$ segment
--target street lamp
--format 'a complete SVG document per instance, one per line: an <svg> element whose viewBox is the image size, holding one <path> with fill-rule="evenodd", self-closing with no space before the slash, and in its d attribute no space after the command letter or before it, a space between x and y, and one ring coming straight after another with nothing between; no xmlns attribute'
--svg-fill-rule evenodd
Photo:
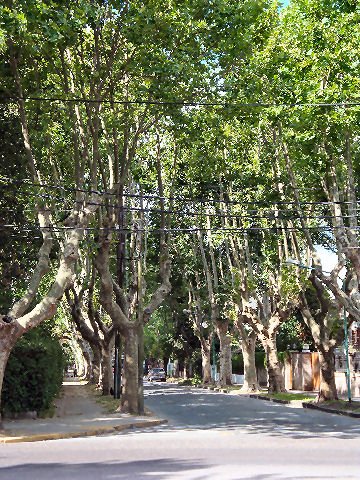
<svg viewBox="0 0 360 480"><path fill-rule="evenodd" d="M349 357L348 336L348 330L347 325L346 310L343 306L344 325L345 343L346 358L347 380L347 388L348 400L351 404L351 396L350 373ZM315 270L315 268L303 265L299 261L294 259L289 258L284 261L285 264L295 265L297 267L311 270ZM345 294L345 280L341 279L337 274L337 278L342 281L342 289ZM324 273L331 274L331 272L323 270Z"/></svg>

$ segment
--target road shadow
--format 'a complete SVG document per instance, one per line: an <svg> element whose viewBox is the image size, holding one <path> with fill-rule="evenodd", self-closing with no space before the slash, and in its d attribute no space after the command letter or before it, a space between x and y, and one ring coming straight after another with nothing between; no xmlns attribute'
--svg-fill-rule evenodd
<svg viewBox="0 0 360 480"><path fill-rule="evenodd" d="M62 480L67 479L76 480L80 479L93 480L120 480L133 478L139 480L165 480L171 478L177 478L180 472L182 478L205 480L214 477L213 472L207 470L213 466L196 461L187 461L175 459L168 459L158 458L158 459L122 462L66 463L28 463L0 468L1 477L8 480L18 480L22 478L29 480ZM258 473L235 476L224 472L223 478L230 478L234 480L337 480L339 476L299 475L289 473L281 474L270 473L264 474ZM351 475L342 475L341 480L353 480L358 477Z"/></svg>
<svg viewBox="0 0 360 480"><path fill-rule="evenodd" d="M65 463L49 463L45 464L37 463L26 463L19 465L0 468L1 478L8 480L18 480L22 478L29 480L62 480L66 479L107 480L111 480L135 478L139 480L161 480L168 479L170 473L182 472L190 476L192 472L207 468L209 467L201 462L159 458L159 459L124 462ZM200 475L196 475L196 479L207 478Z"/></svg>
<svg viewBox="0 0 360 480"><path fill-rule="evenodd" d="M145 402L147 407L155 413L169 420L169 425L157 427L157 431L181 430L230 429L240 429L247 434L265 434L271 436L299 439L304 438L321 438L360 439L360 420L319 411L300 408L296 408L236 395L223 394L191 388L168 386L153 385L145 387Z"/></svg>

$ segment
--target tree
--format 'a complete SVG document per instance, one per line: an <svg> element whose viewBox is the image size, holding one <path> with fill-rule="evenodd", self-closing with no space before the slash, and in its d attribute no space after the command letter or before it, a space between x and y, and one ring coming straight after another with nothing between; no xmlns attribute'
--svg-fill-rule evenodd
<svg viewBox="0 0 360 480"><path fill-rule="evenodd" d="M81 287L76 288L76 284L67 289L65 293L67 301L71 309L71 314L74 322L81 336L90 346L93 352L93 366L91 378L92 383L99 384L101 380L102 391L103 395L109 395L112 381L112 350L114 345L115 335L115 330L113 325L107 325L105 321L101 318L101 313L95 302L94 296L96 273L94 268L90 273L90 279L89 284L87 278L83 276Z"/></svg>

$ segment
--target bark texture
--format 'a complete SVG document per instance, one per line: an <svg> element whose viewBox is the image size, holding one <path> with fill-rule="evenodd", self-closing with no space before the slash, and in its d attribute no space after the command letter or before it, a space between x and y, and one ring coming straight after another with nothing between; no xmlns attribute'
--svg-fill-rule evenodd
<svg viewBox="0 0 360 480"><path fill-rule="evenodd" d="M344 340L344 333L343 322L340 318L341 305L336 298L330 298L327 291L317 277L313 271L310 277L312 287L305 293L300 293L300 308L304 321L311 331L316 347L319 352L320 372L320 389L318 401L330 400L339 398L335 387L335 372L334 349ZM308 307L310 299L312 302L312 308Z"/></svg>
<svg viewBox="0 0 360 480"><path fill-rule="evenodd" d="M207 385L213 383L213 381L211 375L211 343L207 338L207 340L203 338L201 342L202 367L202 381L204 385Z"/></svg>
<svg viewBox="0 0 360 480"><path fill-rule="evenodd" d="M265 350L266 360L267 364L268 378L268 393L279 392L284 392L285 390L284 377L281 371L280 364L278 359L278 355L276 343L276 335L273 335L269 337L264 336L260 337Z"/></svg>
<svg viewBox="0 0 360 480"><path fill-rule="evenodd" d="M216 321L216 329L220 342L220 373L219 384L224 387L232 384L232 374L231 351L231 343L230 338L227 333L228 329L228 321Z"/></svg>
<svg viewBox="0 0 360 480"><path fill-rule="evenodd" d="M335 366L334 347L326 350L322 347L322 351L319 351L320 371L320 388L319 393L317 399L318 402L322 402L328 400L334 400L338 399L335 381L334 370L335 372Z"/></svg>
<svg viewBox="0 0 360 480"><path fill-rule="evenodd" d="M243 357L244 367L244 383L241 389L244 392L257 392L260 388L257 378L257 374L255 362L255 355L256 335L254 331L250 334L246 335L241 334L241 345Z"/></svg>
<svg viewBox="0 0 360 480"><path fill-rule="evenodd" d="M124 373L123 384L122 407L123 412L138 413L139 409L138 400L138 336L135 327L129 327L124 332L123 338L124 344Z"/></svg>

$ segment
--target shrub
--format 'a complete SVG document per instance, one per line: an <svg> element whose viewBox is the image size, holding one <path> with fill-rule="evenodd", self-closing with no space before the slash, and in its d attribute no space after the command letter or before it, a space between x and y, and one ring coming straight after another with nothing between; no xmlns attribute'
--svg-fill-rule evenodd
<svg viewBox="0 0 360 480"><path fill-rule="evenodd" d="M237 354L232 356L232 372L236 374L244 374L243 358L243 354ZM255 351L255 366L258 368L266 368L266 357L264 351ZM286 359L289 355L289 352L285 351L281 352L278 352L278 357L280 362L284 364Z"/></svg>
<svg viewBox="0 0 360 480"><path fill-rule="evenodd" d="M22 336L16 344L11 353L8 361L5 373L2 394L1 409L2 413L10 412L14 413L30 411L43 411L49 408L53 399L57 394L62 384L64 364L64 359L61 347L58 340L39 327Z"/></svg>
<svg viewBox="0 0 360 480"><path fill-rule="evenodd" d="M290 357L290 352L286 351L279 351L278 354L279 361L283 364L285 364L287 358Z"/></svg>
<svg viewBox="0 0 360 480"><path fill-rule="evenodd" d="M193 376L195 377L184 380L179 381L178 384L180 386L188 386L199 385L202 383L202 379L200 376L196 375Z"/></svg>
<svg viewBox="0 0 360 480"><path fill-rule="evenodd" d="M244 373L243 355L241 354L236 354L232 356L232 373L240 375L243 375Z"/></svg>
<svg viewBox="0 0 360 480"><path fill-rule="evenodd" d="M256 351L255 354L255 364L257 368L262 368L266 367L266 359L265 352L263 351Z"/></svg>

